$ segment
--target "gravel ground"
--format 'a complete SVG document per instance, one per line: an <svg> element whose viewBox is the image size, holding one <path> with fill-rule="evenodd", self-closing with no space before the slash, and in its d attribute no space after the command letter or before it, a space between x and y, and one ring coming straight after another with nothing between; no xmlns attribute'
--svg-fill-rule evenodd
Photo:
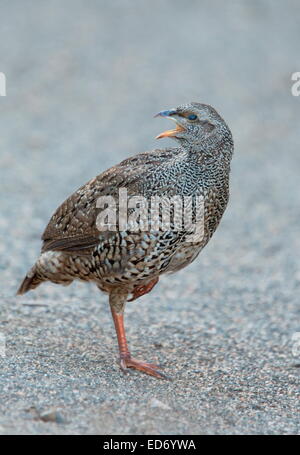
<svg viewBox="0 0 300 455"><path fill-rule="evenodd" d="M0 357L0 434L300 434L299 395L300 353L294 338L299 331L300 249L299 141L300 99L291 95L291 74L299 70L299 1L224 1L208 0L183 2L178 0L50 1L3 1L0 34L0 69L7 77L7 96L0 98L1 119L0 130L1 215L0 220L1 315L0 332L6 341L6 357ZM210 103L218 109L233 130L236 148L232 169L230 205L215 236L197 261L180 273L161 280L152 293L127 307L128 338L134 355L161 362L174 381L159 381L137 372L125 376L118 370L116 341L106 297L91 285L76 283L67 288L46 284L20 298L14 297L17 286L39 253L41 232L55 208L71 193L87 180L129 155L158 146L154 138L167 124L151 117L157 112L191 100Z"/></svg>

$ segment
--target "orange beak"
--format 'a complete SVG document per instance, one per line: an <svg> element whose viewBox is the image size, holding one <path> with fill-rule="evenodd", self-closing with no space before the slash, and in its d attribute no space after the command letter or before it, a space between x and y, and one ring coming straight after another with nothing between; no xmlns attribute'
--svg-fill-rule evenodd
<svg viewBox="0 0 300 455"><path fill-rule="evenodd" d="M167 111L162 111L158 113L155 117L161 116L162 117L170 118L172 120L176 123L176 128L174 129L168 130L158 135L156 138L157 139L168 137L176 136L177 133L185 130L185 128L178 123L178 122L172 115L176 114L176 111L174 110L165 110Z"/></svg>
<svg viewBox="0 0 300 455"><path fill-rule="evenodd" d="M158 139L168 137L176 136L177 133L185 130L181 125L177 124L175 129L168 130L162 133L157 136L156 135L156 139Z"/></svg>

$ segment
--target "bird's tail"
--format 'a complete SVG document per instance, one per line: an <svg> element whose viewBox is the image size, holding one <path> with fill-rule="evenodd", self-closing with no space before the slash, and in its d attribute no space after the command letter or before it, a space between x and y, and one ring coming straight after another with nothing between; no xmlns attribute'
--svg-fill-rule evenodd
<svg viewBox="0 0 300 455"><path fill-rule="evenodd" d="M23 280L17 292L17 295L21 295L24 294L30 290L35 288L44 281L45 281L42 277L38 276L35 265L32 268L27 274Z"/></svg>

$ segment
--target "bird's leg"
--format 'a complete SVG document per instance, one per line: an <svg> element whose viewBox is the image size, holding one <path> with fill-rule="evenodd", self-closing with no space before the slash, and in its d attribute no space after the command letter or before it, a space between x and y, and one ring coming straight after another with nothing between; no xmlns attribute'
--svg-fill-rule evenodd
<svg viewBox="0 0 300 455"><path fill-rule="evenodd" d="M136 299L141 296L146 294L150 292L157 283L159 279L158 277L148 283L144 285L139 285L135 287L132 293L132 298L128 300L130 302Z"/></svg>
<svg viewBox="0 0 300 455"><path fill-rule="evenodd" d="M127 294L123 294L111 293L109 298L112 315L116 331L118 341L120 358L120 367L125 373L127 368L133 368L160 379L167 379L167 377L158 370L158 365L148 363L132 358L128 347L126 337L124 325L124 309L127 297Z"/></svg>

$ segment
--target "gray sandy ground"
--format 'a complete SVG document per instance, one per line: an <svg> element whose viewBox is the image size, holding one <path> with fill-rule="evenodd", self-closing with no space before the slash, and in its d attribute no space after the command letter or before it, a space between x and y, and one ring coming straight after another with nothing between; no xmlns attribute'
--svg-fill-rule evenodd
<svg viewBox="0 0 300 455"><path fill-rule="evenodd" d="M0 69L7 77L7 97L0 97L0 174L1 182L0 249L1 309L0 332L6 340L6 357L0 357L0 433L5 434L140 434L259 434L300 433L299 398L300 350L294 338L300 330L299 292L300 288L299 182L300 164L300 99L291 95L291 74L299 70L300 6L298 1L136 1L29 1L3 0L1 8L0 51ZM21 298L14 297L17 286L39 253L41 232L55 208L71 193L89 179L125 157L158 146L153 137L170 125L152 117L156 112L192 100L215 105L233 130L236 148L232 169L231 201L220 227L211 242L196 262L176 275L163 279L153 292L128 306L126 316L130 345L135 356L163 364L173 382L162 382L137 372L125 376L118 370L116 341L106 297L91 285L76 283L66 288L47 284ZM53 411L56 423L41 415Z"/></svg>

